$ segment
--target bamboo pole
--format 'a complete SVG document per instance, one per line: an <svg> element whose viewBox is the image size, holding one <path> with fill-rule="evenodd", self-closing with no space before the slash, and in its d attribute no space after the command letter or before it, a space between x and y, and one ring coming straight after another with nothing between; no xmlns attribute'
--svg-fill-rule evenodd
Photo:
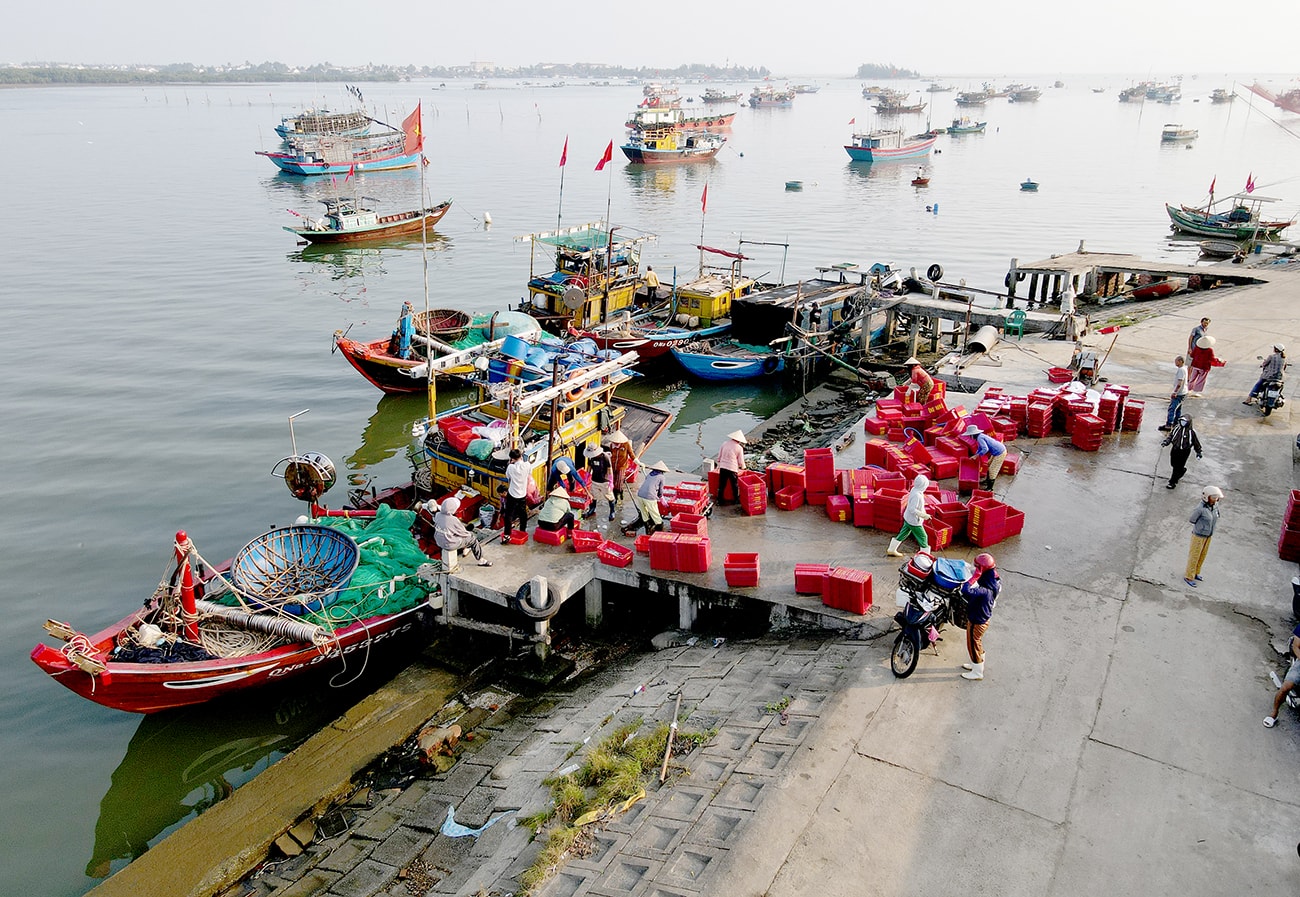
<svg viewBox="0 0 1300 897"><path fill-rule="evenodd" d="M668 764L670 759L673 741L678 729L678 718L682 697L682 692L678 690L672 719L667 739L663 761L659 779L662 784L666 779Z"/></svg>

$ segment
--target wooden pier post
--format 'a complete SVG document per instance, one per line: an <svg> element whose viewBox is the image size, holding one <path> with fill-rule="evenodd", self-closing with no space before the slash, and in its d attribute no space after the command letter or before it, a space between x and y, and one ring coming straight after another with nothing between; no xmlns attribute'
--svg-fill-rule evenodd
<svg viewBox="0 0 1300 897"><path fill-rule="evenodd" d="M1016 294L1018 275L1018 258L1012 258L1006 285L1009 308L1014 308L1014 301Z"/></svg>
<svg viewBox="0 0 1300 897"><path fill-rule="evenodd" d="M1035 297L1038 290L1040 275L1037 271L1031 275L1030 281L1030 285L1027 297L1027 308L1032 309Z"/></svg>
<svg viewBox="0 0 1300 897"><path fill-rule="evenodd" d="M597 578L593 577L584 588L584 607L587 626L598 627L603 623L603 593L602 582Z"/></svg>
<svg viewBox="0 0 1300 897"><path fill-rule="evenodd" d="M914 315L911 320L908 341L908 353L912 358L916 355L919 336L920 321L921 319L919 315Z"/></svg>

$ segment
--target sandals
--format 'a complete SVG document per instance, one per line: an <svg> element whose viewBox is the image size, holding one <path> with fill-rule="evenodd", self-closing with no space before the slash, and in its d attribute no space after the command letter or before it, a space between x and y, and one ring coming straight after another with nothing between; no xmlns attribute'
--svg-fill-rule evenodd
<svg viewBox="0 0 1300 897"><path fill-rule="evenodd" d="M1275 717L1269 716L1264 718L1263 725L1268 728L1272 728L1276 725L1277 721Z"/></svg>

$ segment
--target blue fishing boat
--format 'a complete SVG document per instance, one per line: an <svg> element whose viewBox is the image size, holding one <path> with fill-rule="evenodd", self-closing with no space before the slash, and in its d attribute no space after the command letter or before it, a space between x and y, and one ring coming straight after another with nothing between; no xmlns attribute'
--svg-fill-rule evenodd
<svg viewBox="0 0 1300 897"><path fill-rule="evenodd" d="M878 130L864 134L854 134L849 145L843 147L853 161L890 161L920 157L928 154L938 138L931 134L905 138L900 130Z"/></svg>
<svg viewBox="0 0 1300 897"><path fill-rule="evenodd" d="M778 373L784 369L784 360L774 352L727 341L704 341L690 343L680 348L672 347L672 353L691 376L704 380L719 381L749 380Z"/></svg>
<svg viewBox="0 0 1300 897"><path fill-rule="evenodd" d="M1025 181L1021 182L1020 187L1021 190L1027 192L1034 192L1038 191L1039 183L1027 178Z"/></svg>
<svg viewBox="0 0 1300 897"><path fill-rule="evenodd" d="M330 135L291 141L289 150L285 152L257 151L257 155L266 157L285 173L302 176L327 175L345 175L368 171L390 170L414 167L421 163L423 138L421 122L421 107L417 103L417 108L403 121L401 130L391 129L382 133L350 136Z"/></svg>
<svg viewBox="0 0 1300 897"><path fill-rule="evenodd" d="M372 120L365 111L356 111L337 113L326 110L316 110L308 109L296 115L283 117L281 123L273 129L284 140L307 137L317 137L327 135L343 135L347 136L364 134L371 126Z"/></svg>

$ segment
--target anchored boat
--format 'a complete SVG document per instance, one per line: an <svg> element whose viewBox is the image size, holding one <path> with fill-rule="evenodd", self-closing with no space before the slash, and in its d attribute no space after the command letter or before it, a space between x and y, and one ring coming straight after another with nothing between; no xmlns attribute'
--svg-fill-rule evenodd
<svg viewBox="0 0 1300 897"><path fill-rule="evenodd" d="M1293 220L1263 220L1261 214L1263 204L1280 201L1275 198L1259 196L1252 193L1240 193L1223 199L1204 208L1166 205L1166 210L1171 220L1171 227L1174 231L1205 237L1232 241L1253 240L1275 241L1280 238L1281 231L1292 225ZM1227 211L1215 213L1213 207L1227 203Z"/></svg>
<svg viewBox="0 0 1300 897"><path fill-rule="evenodd" d="M851 143L843 147L853 161L889 161L921 157L928 154L936 141L936 137L932 135L905 138L901 130L879 130L866 133L853 134Z"/></svg>
<svg viewBox="0 0 1300 897"><path fill-rule="evenodd" d="M403 121L401 130L391 129L381 133L351 136L335 135L302 138L292 141L288 152L255 151L257 155L265 156L281 170L289 174L307 176L331 174L344 175L367 171L391 170L417 166L422 158L421 106L417 103L417 108Z"/></svg>
<svg viewBox="0 0 1300 897"><path fill-rule="evenodd" d="M309 109L295 115L283 117L281 123L273 129L284 140L307 137L334 136L353 136L364 134L372 124L372 119L363 111L354 111L337 113L326 110L313 110Z"/></svg>
<svg viewBox="0 0 1300 897"><path fill-rule="evenodd" d="M451 207L451 200L444 201L432 207L382 215L361 205L357 199L322 199L326 207L325 213L319 218L310 218L291 211L305 222L300 227L284 226L284 230L313 243L352 243L374 241L421 234L433 229Z"/></svg>

